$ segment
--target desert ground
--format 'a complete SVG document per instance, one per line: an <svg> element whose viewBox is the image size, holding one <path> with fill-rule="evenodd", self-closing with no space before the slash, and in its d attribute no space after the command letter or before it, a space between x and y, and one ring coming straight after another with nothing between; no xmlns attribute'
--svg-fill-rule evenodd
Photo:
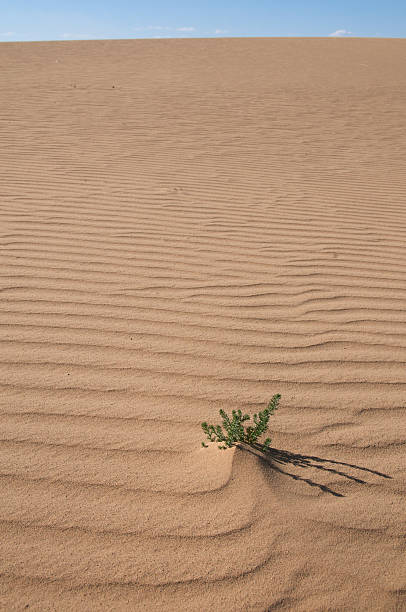
<svg viewBox="0 0 406 612"><path fill-rule="evenodd" d="M369 39L231 39L149 40L1 43L0 278L1 389L0 420L0 609L8 611L158 611L406 611L405 472L406 392L406 169L406 41ZM282 393L280 408L270 422L273 452L265 458L242 449L202 448L201 421L218 422L218 409L263 410L273 393Z"/></svg>

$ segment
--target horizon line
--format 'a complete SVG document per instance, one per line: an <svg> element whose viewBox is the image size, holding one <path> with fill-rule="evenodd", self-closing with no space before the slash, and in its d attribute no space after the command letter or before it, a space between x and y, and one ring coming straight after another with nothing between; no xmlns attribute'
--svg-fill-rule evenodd
<svg viewBox="0 0 406 612"><path fill-rule="evenodd" d="M121 38L117 37L111 38L96 37L92 38L52 38L48 39L44 38L39 39L19 40L0 40L0 44L38 43L47 42L67 43L71 42L120 41L153 41L155 42L187 40L191 41L196 40L239 39L332 39L349 40L353 39L360 40L405 40L406 36L379 36L375 35L359 36L350 35L346 36L335 36L327 34L325 35L234 35L188 36L172 36L139 37Z"/></svg>

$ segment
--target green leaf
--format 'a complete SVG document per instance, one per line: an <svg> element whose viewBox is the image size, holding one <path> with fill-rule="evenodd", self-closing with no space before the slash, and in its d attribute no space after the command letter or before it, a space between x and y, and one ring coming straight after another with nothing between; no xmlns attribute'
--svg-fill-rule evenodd
<svg viewBox="0 0 406 612"><path fill-rule="evenodd" d="M219 412L222 419L223 428L219 425L210 425L206 422L201 423L202 428L209 441L218 443L218 448L222 450L226 450L239 442L244 442L248 444L253 445L263 433L267 430L270 417L277 408L281 395L276 393L272 398L266 408L258 413L254 413L251 425L244 425L245 422L251 420L250 415L242 413L241 409L231 411L231 417L221 408ZM268 448L271 442L271 438L266 438L263 444L263 448ZM202 446L206 448L209 446L202 441Z"/></svg>

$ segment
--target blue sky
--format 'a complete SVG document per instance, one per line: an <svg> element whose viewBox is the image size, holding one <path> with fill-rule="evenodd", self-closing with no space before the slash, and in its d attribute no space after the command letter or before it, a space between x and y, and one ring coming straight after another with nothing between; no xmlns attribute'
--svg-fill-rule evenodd
<svg viewBox="0 0 406 612"><path fill-rule="evenodd" d="M406 37L406 0L228 0L179 0L172 2L161 0L67 0L0 0L0 41L94 39L105 38L213 37L230 36L313 36Z"/></svg>

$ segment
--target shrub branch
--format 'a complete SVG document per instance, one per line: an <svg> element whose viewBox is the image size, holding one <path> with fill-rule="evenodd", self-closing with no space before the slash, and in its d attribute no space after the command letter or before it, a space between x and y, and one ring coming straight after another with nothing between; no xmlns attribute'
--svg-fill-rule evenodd
<svg viewBox="0 0 406 612"><path fill-rule="evenodd" d="M272 398L266 408L262 411L253 415L251 425L244 425L245 422L251 420L250 414L243 414L241 410L233 410L230 417L224 410L220 410L219 413L222 419L222 425L209 425L206 421L201 424L203 430L209 442L218 444L218 449L225 450L239 443L244 443L253 446L257 441L267 430L270 416L274 413L278 406L281 395L276 393ZM266 438L262 444L264 449L269 448L271 442L271 438ZM206 448L209 445L202 441L202 446Z"/></svg>

